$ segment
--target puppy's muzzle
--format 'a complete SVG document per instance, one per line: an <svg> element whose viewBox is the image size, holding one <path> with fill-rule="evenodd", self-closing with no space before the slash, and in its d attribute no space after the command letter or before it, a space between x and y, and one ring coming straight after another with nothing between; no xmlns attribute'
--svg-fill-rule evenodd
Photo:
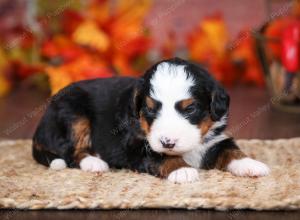
<svg viewBox="0 0 300 220"><path fill-rule="evenodd" d="M175 147L177 140L173 140L166 137L162 137L160 140L161 144L162 144L163 148L172 149Z"/></svg>

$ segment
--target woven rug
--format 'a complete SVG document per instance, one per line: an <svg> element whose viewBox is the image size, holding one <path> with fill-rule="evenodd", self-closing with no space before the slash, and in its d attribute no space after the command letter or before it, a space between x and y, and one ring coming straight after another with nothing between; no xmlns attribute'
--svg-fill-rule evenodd
<svg viewBox="0 0 300 220"><path fill-rule="evenodd" d="M37 164L31 157L31 142L27 140L7 141L0 141L0 208L32 209L113 209L166 208L182 208L186 209L211 208L220 210L233 209L274 210L300 209L300 138L285 140L264 141L260 140L241 140L237 142L245 152L252 157L267 163L273 169L270 176L259 178L250 178L236 177L227 172L215 170L206 171L200 170L200 181L194 183L176 184L145 174L140 174L124 170L117 170L103 174L87 173L77 169L66 169L62 171L50 170L43 166Z"/></svg>

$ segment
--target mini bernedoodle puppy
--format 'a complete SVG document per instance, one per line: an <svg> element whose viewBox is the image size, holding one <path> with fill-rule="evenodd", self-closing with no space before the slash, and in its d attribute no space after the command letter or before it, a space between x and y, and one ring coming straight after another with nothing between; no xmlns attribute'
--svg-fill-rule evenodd
<svg viewBox="0 0 300 220"><path fill-rule="evenodd" d="M178 58L174 58L160 62L148 69L142 78L124 78L120 77L82 81L70 85L63 89L52 98L47 110L42 118L33 138L33 157L40 163L56 170L77 167L85 171L96 172L108 172L109 168L130 169L139 172L145 172L178 183L198 181L198 169L217 169L228 171L237 176L248 176L255 177L268 175L269 169L265 164L247 157L239 148L231 137L227 136L224 132L227 122L229 103L229 97L225 91L209 74L206 70L197 65Z"/></svg>

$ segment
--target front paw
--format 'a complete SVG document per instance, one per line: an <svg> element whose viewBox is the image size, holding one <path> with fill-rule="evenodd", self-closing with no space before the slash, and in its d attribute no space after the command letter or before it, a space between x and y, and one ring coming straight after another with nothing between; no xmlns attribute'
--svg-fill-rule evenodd
<svg viewBox="0 0 300 220"><path fill-rule="evenodd" d="M105 172L109 171L109 167L108 164L104 161L97 157L91 156L87 156L81 160L80 165L81 170L85 171L94 172Z"/></svg>
<svg viewBox="0 0 300 220"><path fill-rule="evenodd" d="M168 176L167 179L172 182L177 183L183 183L190 182L194 182L199 180L199 177L198 170L194 168L188 167L183 167L171 172Z"/></svg>
<svg viewBox="0 0 300 220"><path fill-rule="evenodd" d="M242 158L244 159L235 160L231 161L228 166L227 169L229 171L233 174L237 176L243 176L256 177L265 176L269 174L270 172L270 170L268 166L261 162L250 158Z"/></svg>

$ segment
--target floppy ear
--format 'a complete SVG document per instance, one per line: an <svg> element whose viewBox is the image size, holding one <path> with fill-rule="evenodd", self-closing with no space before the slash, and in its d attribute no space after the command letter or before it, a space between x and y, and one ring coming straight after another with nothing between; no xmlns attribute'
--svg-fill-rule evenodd
<svg viewBox="0 0 300 220"><path fill-rule="evenodd" d="M124 121L126 117L135 118L139 118L139 112L141 108L142 104L142 96L143 80L138 79L134 85L124 91L121 95L119 100L118 101L119 114L117 116L119 119Z"/></svg>
<svg viewBox="0 0 300 220"><path fill-rule="evenodd" d="M143 88L144 82L144 78L143 80L142 78L138 80L135 86L133 93L133 104L132 109L135 114L136 117L139 118L139 114L142 106Z"/></svg>
<svg viewBox="0 0 300 220"><path fill-rule="evenodd" d="M221 86L217 85L216 86L211 95L210 111L212 120L214 121L218 121L219 120L228 112L229 108L230 98L226 92Z"/></svg>

